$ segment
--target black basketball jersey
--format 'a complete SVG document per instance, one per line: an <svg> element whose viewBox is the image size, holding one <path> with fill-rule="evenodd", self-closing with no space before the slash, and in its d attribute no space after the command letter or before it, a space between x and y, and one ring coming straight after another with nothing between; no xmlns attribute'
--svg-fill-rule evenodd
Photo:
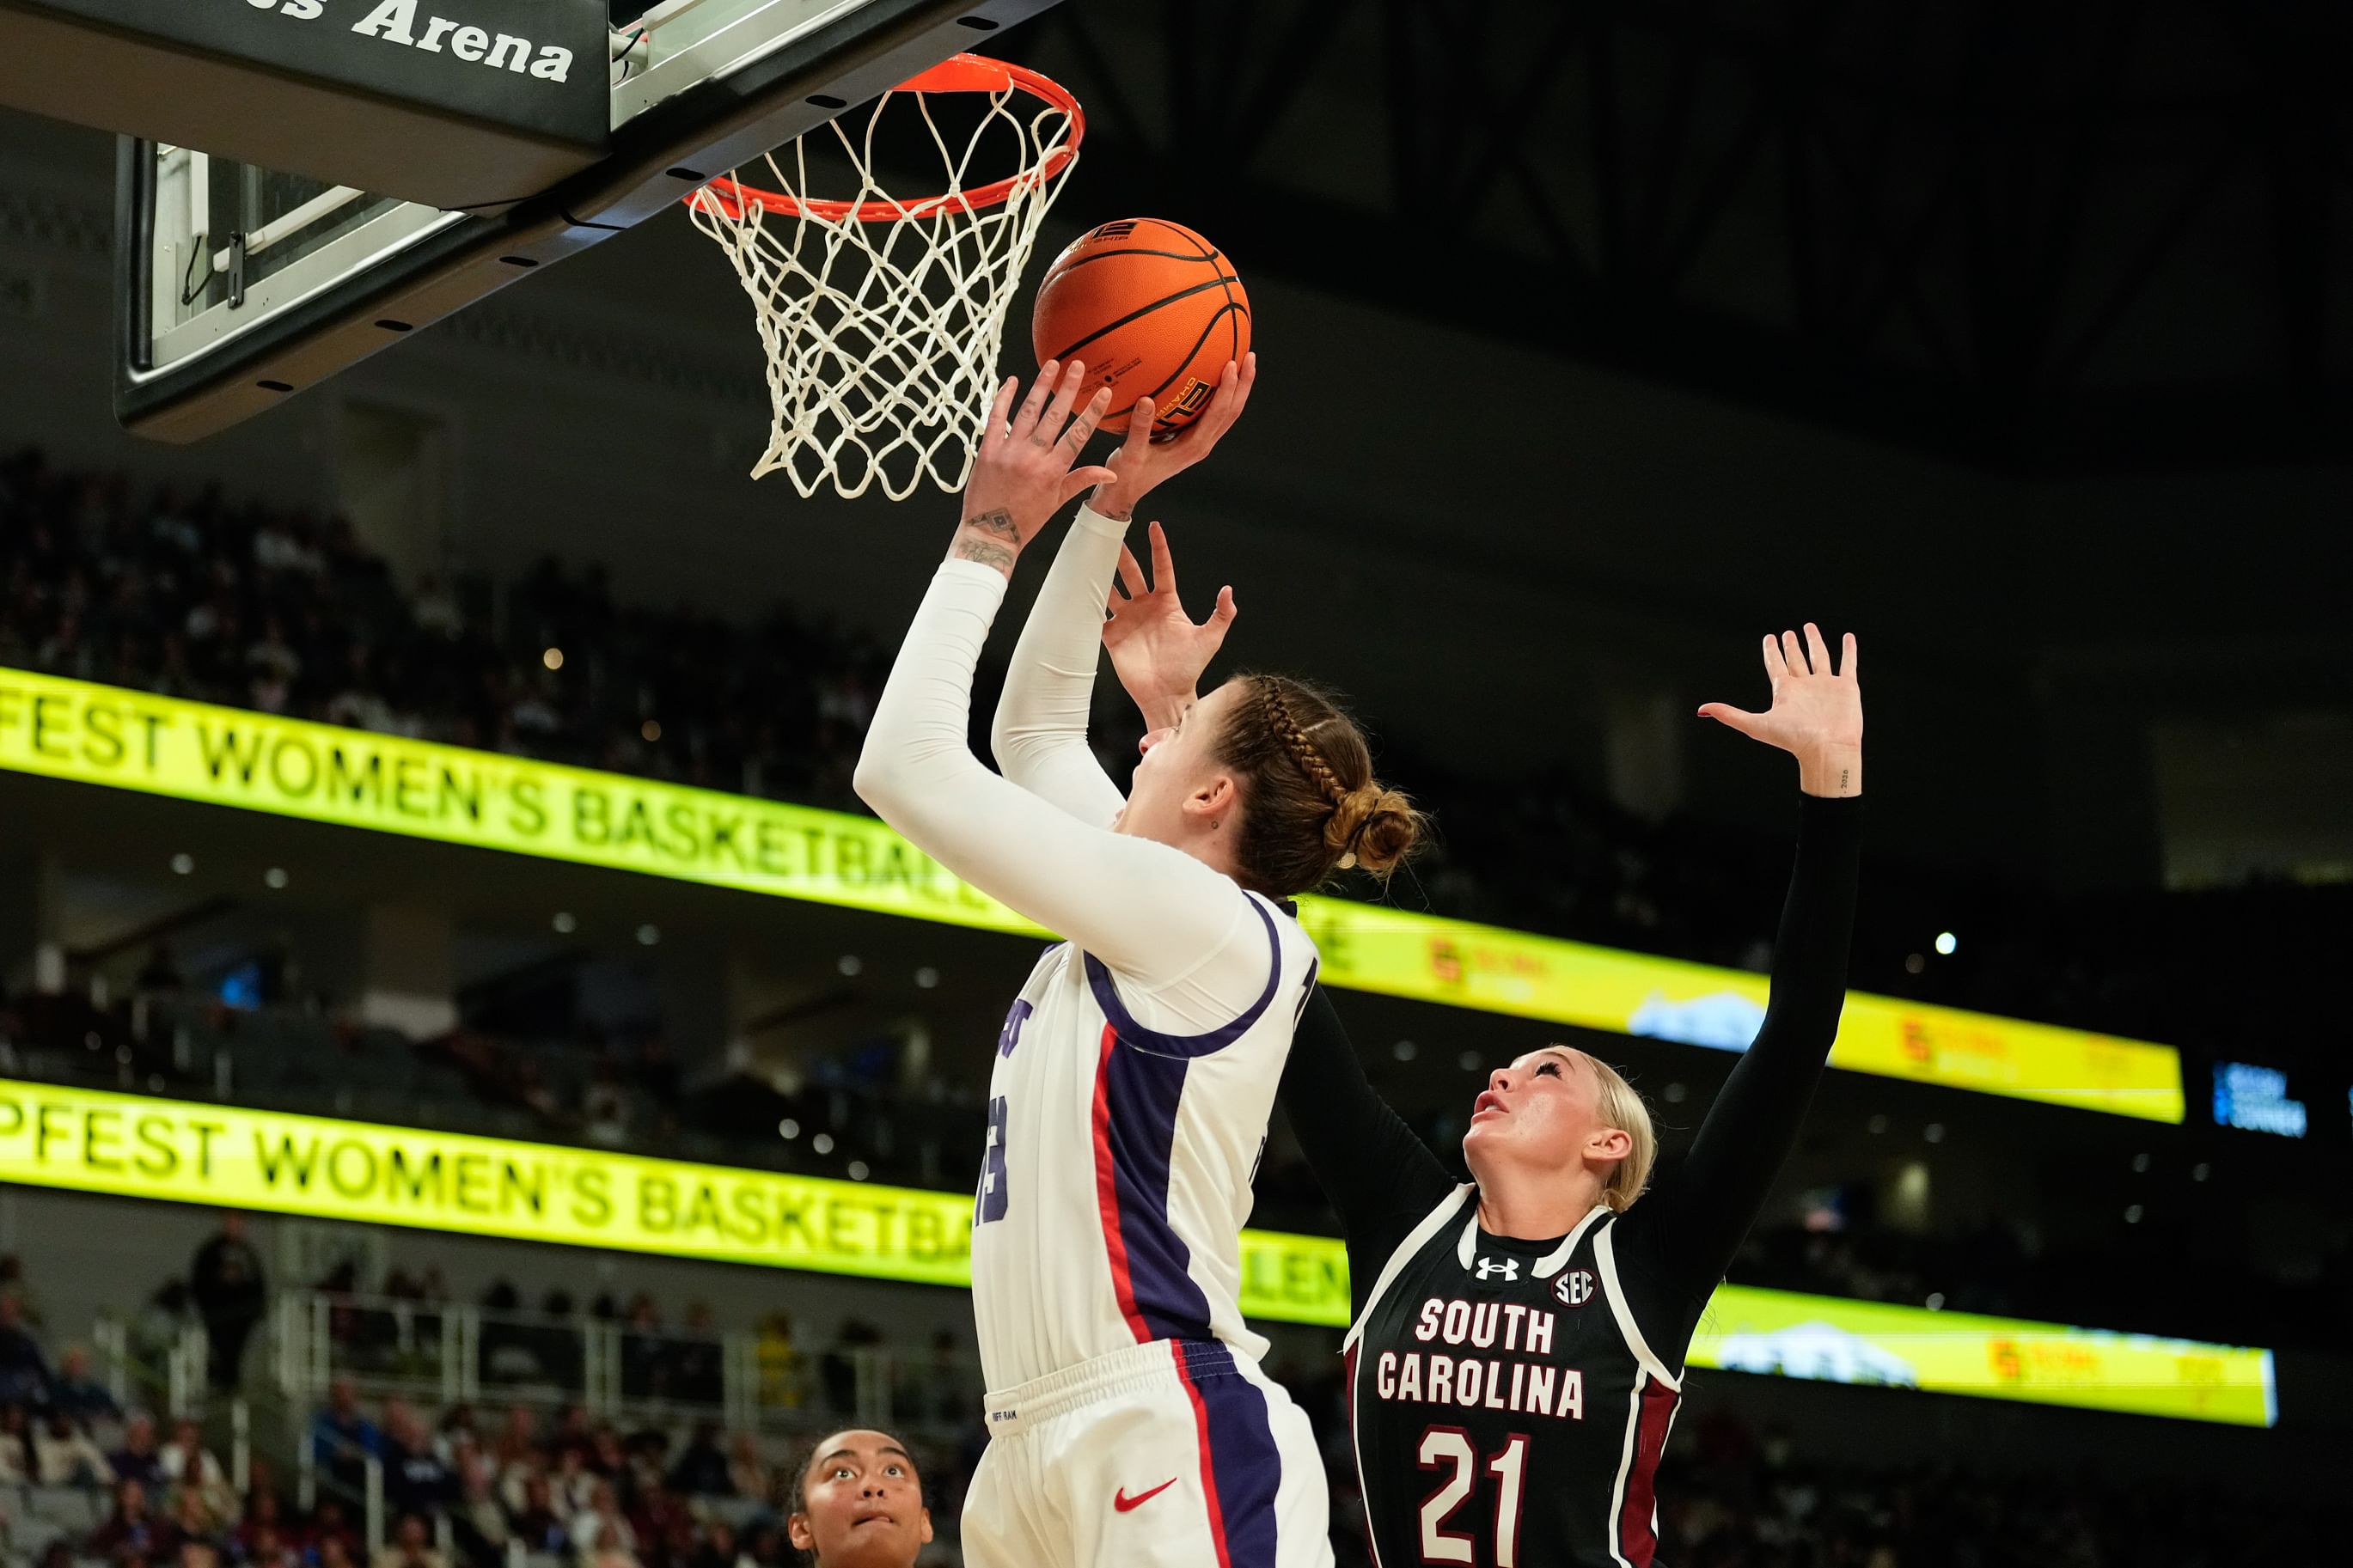
<svg viewBox="0 0 2353 1568"><path fill-rule="evenodd" d="M1453 1563L1472 1568L1651 1568L1656 1542L1652 1479L1680 1395L1680 1381L1650 1352L1620 1288L1609 1234L1617 1215L1598 1206L1567 1237L1539 1243L1488 1237L1478 1226L1475 1186L1466 1184L1435 1208L1391 1255L1345 1344L1353 1433L1376 1562L1384 1568Z"/></svg>

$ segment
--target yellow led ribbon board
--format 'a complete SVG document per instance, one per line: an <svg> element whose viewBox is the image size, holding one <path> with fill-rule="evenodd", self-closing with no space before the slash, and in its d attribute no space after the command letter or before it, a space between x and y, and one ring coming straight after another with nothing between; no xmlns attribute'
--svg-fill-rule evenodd
<svg viewBox="0 0 2353 1568"><path fill-rule="evenodd" d="M869 818L0 668L0 768L323 823L636 872L991 931L1042 936L1034 924L952 875L883 824ZM1338 900L1306 898L1301 918L1322 949L1322 977L1335 985L1451 1006L1730 1049L1743 1048L1764 1016L1764 976ZM2162 1121L2180 1122L2184 1105L2178 1053L2168 1047L1851 992L1831 1063L1841 1068Z"/></svg>
<svg viewBox="0 0 2353 1568"><path fill-rule="evenodd" d="M968 1287L972 1196L320 1118L0 1079L0 1183L955 1287ZM2253 1426L2275 1418L2270 1352L1728 1286L1719 1288L1689 1358L1702 1366ZM1343 1244L1330 1237L1251 1230L1242 1233L1242 1310L1251 1318L1339 1327L1350 1321L1348 1273Z"/></svg>

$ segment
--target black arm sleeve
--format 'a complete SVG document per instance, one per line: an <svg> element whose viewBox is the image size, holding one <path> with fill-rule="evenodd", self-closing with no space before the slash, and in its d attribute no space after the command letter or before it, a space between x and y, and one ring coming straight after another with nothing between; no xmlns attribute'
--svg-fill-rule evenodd
<svg viewBox="0 0 2353 1568"><path fill-rule="evenodd" d="M1654 1350L1672 1365L1680 1365L1706 1302L1746 1236L1795 1142L1833 1044L1843 1003L1857 885L1862 801L1805 796L1796 861L1775 948L1767 1014L1756 1037L1729 1076L1679 1164L1664 1173L1614 1226L1622 1281L1637 1320Z"/></svg>
<svg viewBox="0 0 2353 1568"><path fill-rule="evenodd" d="M1372 1087L1335 1009L1319 986L1302 1016L1280 1085L1279 1100L1312 1170L1340 1221L1348 1244L1352 1292L1359 1312L1379 1270L1398 1244L1457 1185L1439 1161Z"/></svg>

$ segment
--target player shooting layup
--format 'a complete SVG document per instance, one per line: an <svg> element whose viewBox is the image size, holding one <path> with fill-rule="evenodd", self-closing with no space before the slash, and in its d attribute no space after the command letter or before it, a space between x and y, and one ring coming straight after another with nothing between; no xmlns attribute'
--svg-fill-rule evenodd
<svg viewBox="0 0 2353 1568"><path fill-rule="evenodd" d="M1356 725L1314 689L1278 676L1242 677L1157 719L1125 799L1086 750L1084 729L1110 584L1134 505L1159 481L1205 455L1242 410L1253 370L1229 363L1209 412L1180 437L1155 446L1148 405L1110 468L1072 468L1111 396L1073 408L1083 367L1048 364L1018 411L1009 382L993 408L953 544L918 610L878 708L856 778L858 792L885 819L960 877L1068 939L1039 960L1004 1023L992 1071L989 1141L976 1197L972 1269L991 1440L965 1507L963 1549L975 1567L1279 1568L1330 1563L1325 1485L1307 1420L1256 1364L1266 1346L1241 1321L1238 1233L1295 1023L1313 984L1316 957L1285 899L1321 881L1345 856L1383 871L1411 847L1419 821L1405 799L1378 786ZM1096 491L1070 530L1019 640L994 732L1003 779L973 757L966 740L973 669L1019 553L1063 503L1092 484Z"/></svg>

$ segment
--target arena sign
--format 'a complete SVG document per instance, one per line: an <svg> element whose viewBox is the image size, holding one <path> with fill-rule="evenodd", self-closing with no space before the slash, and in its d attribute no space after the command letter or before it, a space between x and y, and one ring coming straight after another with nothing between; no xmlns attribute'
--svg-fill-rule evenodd
<svg viewBox="0 0 2353 1568"><path fill-rule="evenodd" d="M604 0L0 0L0 103L332 183L455 207L529 197L603 156L610 138L609 33Z"/></svg>
<svg viewBox="0 0 2353 1568"><path fill-rule="evenodd" d="M0 1079L0 1183L954 1287L968 1287L972 1196L54 1086ZM1691 1354L1692 1365L2250 1426L2276 1420L2271 1352L1725 1285L1715 1296ZM1350 1321L1345 1249L1332 1237L1245 1230L1242 1236L1242 1310L1254 1319L1339 1327ZM1417 1362L1451 1352L1441 1340ZM1402 1364L1376 1374L1405 1378Z"/></svg>
<svg viewBox="0 0 2353 1568"><path fill-rule="evenodd" d="M2254 1426L2277 1424L2274 1356L2269 1351L1727 1285L1718 1287L1689 1354L1691 1365L1859 1384L1878 1384L2031 1403Z"/></svg>
<svg viewBox="0 0 2353 1568"><path fill-rule="evenodd" d="M0 1183L548 1243L957 1287L968 1286L973 1195L687 1163L593 1150L0 1079ZM1252 1317L1338 1326L1349 1321L1343 1244L1334 1238L1245 1232L1242 1306Z"/></svg>
<svg viewBox="0 0 2353 1568"><path fill-rule="evenodd" d="M26 672L0 669L0 768L436 841L495 849L1025 936L1045 934L871 818L171 699ZM1765 977L1336 899L1303 899L1302 919L1322 950L1322 977L1338 987L1732 1051L1745 1048L1764 1015ZM2168 1047L1851 992L1831 1063L1846 1069L2172 1123L2185 1115L2179 1053Z"/></svg>

